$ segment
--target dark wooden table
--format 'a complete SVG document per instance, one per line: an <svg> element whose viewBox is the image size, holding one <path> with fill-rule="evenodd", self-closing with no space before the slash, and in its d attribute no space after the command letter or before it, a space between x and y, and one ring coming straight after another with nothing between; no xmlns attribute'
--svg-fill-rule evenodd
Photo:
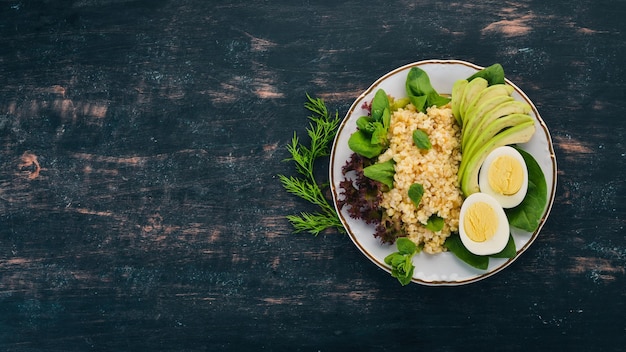
<svg viewBox="0 0 626 352"><path fill-rule="evenodd" d="M505 351L622 351L626 343L626 105L626 1L559 0L458 2L432 1L330 1L0 0L0 351L194 351L245 350L332 351L336 350ZM322 98L343 116L356 96L387 71L412 62L431 58L467 60L483 66L501 62L510 78L532 98L552 133L559 171L556 200L549 218L535 244L506 270L478 283L457 287L428 287L415 284L403 287L364 257L346 236L331 230L317 237L294 233L284 216L313 207L283 190L276 174L294 175L285 147L295 132L303 134L307 124L306 93Z"/></svg>

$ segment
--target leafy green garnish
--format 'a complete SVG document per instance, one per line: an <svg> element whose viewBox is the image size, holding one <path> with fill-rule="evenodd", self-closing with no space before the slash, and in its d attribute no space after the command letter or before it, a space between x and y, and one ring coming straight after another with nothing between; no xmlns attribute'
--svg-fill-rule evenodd
<svg viewBox="0 0 626 352"><path fill-rule="evenodd" d="M330 145L335 136L340 120L337 111L334 116L329 113L323 99L313 99L307 94L308 101L304 104L305 108L313 113L309 118L310 122L306 130L310 140L310 147L302 144L295 132L290 144L286 148L292 156L284 161L295 161L296 170L302 177L278 175L283 187L289 192L319 207L319 211L314 213L302 212L298 215L288 215L287 218L293 226L296 232L307 232L316 235L329 228L337 228L341 233L345 231L335 209L324 196L323 190L327 185L320 185L316 180L314 174L314 165L316 160L321 157L328 156L330 152Z"/></svg>
<svg viewBox="0 0 626 352"><path fill-rule="evenodd" d="M405 86L407 94L411 102L418 111L425 112L427 108L433 106L433 105L440 106L447 104L450 100L449 98L441 96L437 92L432 86L428 74L418 67L412 67L409 71L406 81Z"/></svg>
<svg viewBox="0 0 626 352"><path fill-rule="evenodd" d="M372 138L372 132L369 133L365 130L359 129L350 136L348 143L349 148L356 153L363 156L367 158L374 158L379 155L384 151L386 147L380 144L374 144L371 142Z"/></svg>
<svg viewBox="0 0 626 352"><path fill-rule="evenodd" d="M371 104L371 116L362 116L357 119L357 124L358 130L350 136L348 143L349 148L356 153L370 159L380 155L388 146L388 140L387 136L391 118L391 109L388 96L383 89L379 89L376 93Z"/></svg>
<svg viewBox="0 0 626 352"><path fill-rule="evenodd" d="M395 163L393 159L391 159L385 162L373 164L363 169L364 175L370 179L375 180L384 184L389 187L389 190L393 188L394 177L395 173Z"/></svg>
<svg viewBox="0 0 626 352"><path fill-rule="evenodd" d="M427 133L420 129L417 129L413 132L412 137L415 145L420 149L428 150L432 148L432 146Z"/></svg>
<svg viewBox="0 0 626 352"><path fill-rule="evenodd" d="M432 215L428 220L426 225L425 227L430 230L434 232L437 232L442 230L444 226L444 219L436 215Z"/></svg>
<svg viewBox="0 0 626 352"><path fill-rule="evenodd" d="M490 257L495 258L513 258L517 254L516 249L515 243L513 238L512 235L509 235L509 239L506 246L505 247L501 252L491 255L490 256Z"/></svg>
<svg viewBox="0 0 626 352"><path fill-rule="evenodd" d="M497 84L505 84L505 76L503 67L500 64L496 63L479 71L475 73L466 80L470 81L478 77L484 78L488 83L489 86Z"/></svg>
<svg viewBox="0 0 626 352"><path fill-rule="evenodd" d="M392 267L391 272L392 277L396 277L403 287L404 286L411 282L414 270L414 266L412 262L412 258L415 254L420 252L422 248L421 246L417 246L414 242L404 237L396 239L396 246L398 251L388 255L384 258L384 262Z"/></svg>
<svg viewBox="0 0 626 352"><path fill-rule="evenodd" d="M371 116L373 120L379 122L383 121L384 111L390 109L389 99L386 93L383 89L378 89L372 101L371 106Z"/></svg>
<svg viewBox="0 0 626 352"><path fill-rule="evenodd" d="M500 252L492 255L484 256L473 254L464 246L458 233L454 233L445 240L444 245L447 249L461 260L473 267L483 270L487 270L489 263L489 258L513 258L517 254L514 240L511 234L509 235L509 239L504 249Z"/></svg>
<svg viewBox="0 0 626 352"><path fill-rule="evenodd" d="M547 202L547 186L544 174L541 168L531 154L519 148L516 148L522 156L526 164L528 171L528 186L527 193L523 201L516 207L509 209L505 209L509 223L512 226L532 233L537 229L543 215Z"/></svg>
<svg viewBox="0 0 626 352"><path fill-rule="evenodd" d="M409 197L415 206L418 207L422 197L424 193L424 189L422 185L418 183L414 183L409 187L408 194Z"/></svg>
<svg viewBox="0 0 626 352"><path fill-rule="evenodd" d="M464 262L474 267L485 271L488 267L489 261L489 256L482 256L476 255L470 252L463 244L459 235L455 233L447 238L444 243L444 246L457 257Z"/></svg>

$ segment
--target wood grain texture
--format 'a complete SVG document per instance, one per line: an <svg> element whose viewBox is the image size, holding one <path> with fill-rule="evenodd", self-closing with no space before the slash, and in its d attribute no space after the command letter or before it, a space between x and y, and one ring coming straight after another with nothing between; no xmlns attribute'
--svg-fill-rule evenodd
<svg viewBox="0 0 626 352"><path fill-rule="evenodd" d="M626 235L626 127L625 30L626 4L622 1L485 1L481 2L395 1L345 2L329 1L69 0L0 1L0 351L150 350L155 351L274 350L304 351L417 349L447 351L479 349L512 351L547 350L620 351L626 343ZM542 233L530 249L505 271L479 283L455 288L403 287L359 253L347 237L331 231L317 237L294 233L284 216L313 208L282 190L276 174L294 174L285 147L295 132L303 135L307 122L303 105L306 93L323 99L343 116L354 99L382 74L403 64L432 58L467 60L482 65L501 62L509 77L533 99L552 134L559 169L556 202Z"/></svg>

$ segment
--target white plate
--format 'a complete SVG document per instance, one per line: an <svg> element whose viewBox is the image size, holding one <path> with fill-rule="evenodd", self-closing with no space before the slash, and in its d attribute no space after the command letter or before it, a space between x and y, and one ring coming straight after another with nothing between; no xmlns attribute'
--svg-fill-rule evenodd
<svg viewBox="0 0 626 352"><path fill-rule="evenodd" d="M383 245L374 235L374 226L366 224L362 221L351 218L345 210L340 212L337 206L337 201L340 194L340 182L345 179L341 169L352 154L348 146L348 139L356 130L356 119L368 113L362 109L363 102L370 102L378 89L382 88L388 94L397 98L406 97L405 83L408 72L413 67L419 67L429 75L432 86L441 94L450 94L454 82L459 79L464 79L483 68L468 62L453 60L428 60L409 64L391 71L379 79L355 100L339 127L332 149L330 163L330 177L333 200L343 224L353 242L363 254L381 268L390 273L391 269L384 261L385 256L396 251L395 245ZM515 99L527 102L532 108L531 114L535 119L536 132L529 142L520 146L534 157L543 170L548 188L548 202L538 229L533 233L512 229L517 251L516 257L509 259L490 259L488 270L476 269L466 264L448 252L433 255L422 252L413 257L415 269L412 281L423 285L460 285L478 281L497 273L512 263L533 243L546 220L553 203L556 189L556 161L549 131L533 103L515 84L506 80L515 90L512 95Z"/></svg>

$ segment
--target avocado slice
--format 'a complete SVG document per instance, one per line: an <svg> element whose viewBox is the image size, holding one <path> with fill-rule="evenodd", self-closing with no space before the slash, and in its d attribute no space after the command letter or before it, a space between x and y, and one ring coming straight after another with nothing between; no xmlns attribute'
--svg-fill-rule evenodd
<svg viewBox="0 0 626 352"><path fill-rule="evenodd" d="M488 86L488 81L480 77L474 79L468 83L463 91L463 96L460 102L459 111L462 120L464 120L465 114L466 116L466 111L470 104L478 94Z"/></svg>
<svg viewBox="0 0 626 352"><path fill-rule="evenodd" d="M514 101L514 98L507 94L499 95L491 97L486 97L472 106L467 112L464 118L464 124L462 132L462 140L466 140L469 134L474 131L475 127L478 123L478 121L490 111L505 102Z"/></svg>
<svg viewBox="0 0 626 352"><path fill-rule="evenodd" d="M506 129L518 125L534 121L532 117L526 114L516 113L518 114L510 114L496 119L488 125L476 135L475 139L469 141L464 151L466 154L471 156L476 150L496 136L497 134Z"/></svg>
<svg viewBox="0 0 626 352"><path fill-rule="evenodd" d="M526 102L513 100L508 100L503 103L498 105L494 108L472 120L472 123L467 125L467 129L462 135L462 144L464 150L468 145L469 144L478 137L487 126L497 119L512 114L528 114L532 108Z"/></svg>
<svg viewBox="0 0 626 352"><path fill-rule="evenodd" d="M460 103L463 97L463 94L468 82L467 80L457 80L453 85L452 89L451 98L451 107L453 115L458 125L461 126L463 125L463 121L462 117L459 112L460 108Z"/></svg>
<svg viewBox="0 0 626 352"><path fill-rule="evenodd" d="M463 155L458 175L459 177L461 189L465 197L480 191L478 180L478 174L481 166L488 154L496 148L501 146L528 142L535 131L534 120L514 126L499 133L493 138L483 145L474 153L470 155Z"/></svg>
<svg viewBox="0 0 626 352"><path fill-rule="evenodd" d="M497 84L495 85L489 86L480 92L470 103L466 108L466 114L469 115L474 108L479 106L490 99L499 96L510 96L514 90L512 86L505 84Z"/></svg>

